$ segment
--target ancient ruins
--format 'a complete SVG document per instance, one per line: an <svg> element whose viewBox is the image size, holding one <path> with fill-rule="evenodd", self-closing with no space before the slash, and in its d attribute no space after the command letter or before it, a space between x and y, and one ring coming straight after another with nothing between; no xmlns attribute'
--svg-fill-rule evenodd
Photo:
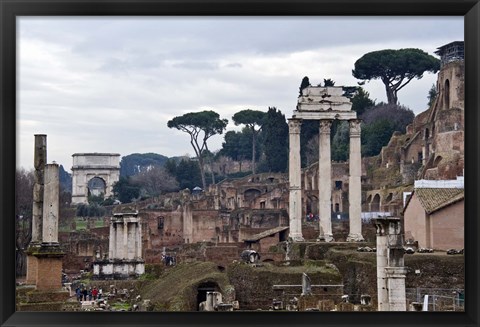
<svg viewBox="0 0 480 327"><path fill-rule="evenodd" d="M110 226L108 252L108 256L100 257L100 251L96 252L96 259L93 263L93 277L99 279L123 279L131 277L138 277L145 273L145 262L142 258L142 227L141 220L138 216L138 212L129 208L122 208L121 212L114 214L110 221Z"/></svg>
<svg viewBox="0 0 480 327"><path fill-rule="evenodd" d="M34 153L35 171L35 179L33 211L35 217L32 223L32 243L27 252L27 274L26 283L34 288L27 295L25 303L18 308L22 311L40 311L57 310L61 308L65 300L69 297L69 293L63 290L62 279L62 269L65 253L60 245L58 236L59 216L59 164L46 164L47 155L46 144L46 135L35 135L35 149Z"/></svg>
<svg viewBox="0 0 480 327"><path fill-rule="evenodd" d="M406 311L405 279L407 273L407 269L404 265L404 256L405 252L403 239L401 233L400 218L377 218L373 220L377 231L376 251L377 263L377 273L378 311Z"/></svg>
<svg viewBox="0 0 480 327"><path fill-rule="evenodd" d="M72 204L77 204L88 203L88 196L91 195L108 197L113 195L112 189L115 182L119 181L120 171L120 154L112 153L76 153L72 155L73 159L72 174Z"/></svg>
<svg viewBox="0 0 480 327"><path fill-rule="evenodd" d="M308 87L303 90L293 115L288 121L290 145L289 173L258 173L239 178L227 178L202 190L183 190L127 204L108 206L104 217L76 217L76 221L68 220L60 233L57 209L51 197L55 195L58 165L46 165L46 136L35 136L35 182L31 249L28 253L27 283L49 292L61 288L61 271L79 286L84 280L105 291L105 300L90 305L92 310L107 308L117 311L230 311L234 310L311 311L401 311L438 308L443 297L448 299L441 306L442 310L463 310L464 274L463 256L430 253L452 247L462 254L464 187L452 186L454 182L463 184L464 162L464 79L463 42L453 42L438 49L443 64L437 79L438 97L427 110L417 115L404 133L395 132L378 156L361 158L360 122L340 87ZM119 155L104 153L73 154L73 177L72 204L87 203L89 194L110 196L112 184L119 179ZM303 168L300 163L300 131L304 120L317 120L319 130L319 161ZM333 120L349 121L350 145L348 162L332 162L330 152L330 131ZM430 293L440 288L432 274L448 284L448 294ZM426 295L439 296L434 305L420 302ZM35 298L30 295L30 300L21 304L29 311ZM445 233L442 223L449 221L451 232ZM85 229L76 229L75 223L85 223ZM436 247L422 252L422 247ZM111 303L118 300L119 308Z"/></svg>
<svg viewBox="0 0 480 327"><path fill-rule="evenodd" d="M332 165L330 143L331 124L333 120L349 120L350 128L349 185L349 208L350 232L347 241L363 241L364 239L361 233L361 183L360 122L357 118L356 112L351 110L352 105L349 99L343 95L343 87L318 87L310 86L303 89L298 101L297 108L289 122L290 144L289 174L290 190L289 205L290 235L294 241L304 241L301 230L302 206L300 151L300 132L302 120L319 120L319 156L317 181L311 181L318 184L318 195L320 223L320 233L318 239L328 242L333 241L331 221L332 203Z"/></svg>

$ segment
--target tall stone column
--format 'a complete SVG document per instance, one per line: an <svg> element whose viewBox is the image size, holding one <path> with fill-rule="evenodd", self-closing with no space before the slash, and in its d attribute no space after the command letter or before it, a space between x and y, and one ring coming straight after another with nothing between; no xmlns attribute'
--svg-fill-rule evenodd
<svg viewBox="0 0 480 327"><path fill-rule="evenodd" d="M407 311L405 282L407 270L404 266L404 252L403 239L401 233L400 218L378 218L373 220L377 231L377 276L378 298L378 311Z"/></svg>
<svg viewBox="0 0 480 327"><path fill-rule="evenodd" d="M58 245L58 234L59 212L59 164L45 164L44 187L43 219L42 230L42 244L53 245Z"/></svg>
<svg viewBox="0 0 480 327"><path fill-rule="evenodd" d="M331 198L332 194L331 181L331 156L330 137L332 120L320 120L319 145L319 180L318 184L319 188L319 206L320 228L320 232L318 240L328 242L333 241L332 227L331 222Z"/></svg>
<svg viewBox="0 0 480 327"><path fill-rule="evenodd" d="M43 205L44 183L44 171L47 158L46 141L46 135L34 135L34 183L33 194L32 217L32 238L27 253L27 263L26 284L36 284L36 280L38 264L37 256L32 255L40 245L42 241L42 227Z"/></svg>
<svg viewBox="0 0 480 327"><path fill-rule="evenodd" d="M48 292L42 295L48 297L49 292L58 292L62 286L62 259L65 254L61 248L58 239L59 211L59 192L60 188L59 177L59 165L55 163L45 165L44 176L44 190L42 222L42 242L40 247L34 254L37 259L36 286L37 291ZM61 294L61 298L68 296L68 292L60 292L65 294Z"/></svg>
<svg viewBox="0 0 480 327"><path fill-rule="evenodd" d="M43 207L44 185L44 181L45 167L47 158L46 145L46 135L35 135L34 154L34 186L33 197L32 220L32 244L40 244L42 241L42 223Z"/></svg>
<svg viewBox="0 0 480 327"><path fill-rule="evenodd" d="M388 264L388 226L384 220L375 220L376 234L376 248L377 270L377 283L378 311L389 311L388 286L388 281L385 270Z"/></svg>
<svg viewBox="0 0 480 327"><path fill-rule="evenodd" d="M350 128L350 142L349 165L349 170L350 174L349 179L349 222L350 230L346 241L353 242L364 241L362 234L361 207L361 139L360 141L361 129L360 120L349 120Z"/></svg>
<svg viewBox="0 0 480 327"><path fill-rule="evenodd" d="M301 119L290 118L292 119L288 119L289 131L289 235L292 240L296 242L300 242L304 241L302 233L302 207L301 184L301 169L300 146Z"/></svg>

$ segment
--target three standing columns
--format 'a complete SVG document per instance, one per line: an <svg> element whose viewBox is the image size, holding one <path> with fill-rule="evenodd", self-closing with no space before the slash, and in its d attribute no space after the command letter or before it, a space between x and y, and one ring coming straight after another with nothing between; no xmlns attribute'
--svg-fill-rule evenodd
<svg viewBox="0 0 480 327"><path fill-rule="evenodd" d="M330 138L332 119L320 119L319 130L319 179L318 183L319 191L319 200L320 232L318 238L319 241L331 242L333 239L331 218L332 208L331 200L332 196L332 184L331 153ZM300 153L300 133L302 120L297 118L288 119L289 125L289 179L290 185L289 190L290 194L289 205L290 229L290 237L295 241L304 241L301 230L302 212L301 168ZM361 233L361 165L360 120L354 119L349 121L350 127L349 182L349 209L350 229L347 241L352 242L364 240Z"/></svg>

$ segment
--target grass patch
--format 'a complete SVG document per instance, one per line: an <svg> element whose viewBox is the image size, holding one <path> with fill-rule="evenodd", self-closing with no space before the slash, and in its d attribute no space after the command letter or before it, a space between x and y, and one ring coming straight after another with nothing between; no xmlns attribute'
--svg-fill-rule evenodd
<svg viewBox="0 0 480 327"><path fill-rule="evenodd" d="M116 311L121 311L123 310L128 311L131 307L132 306L128 303L116 302L112 304L111 305L112 309L114 309Z"/></svg>
<svg viewBox="0 0 480 327"><path fill-rule="evenodd" d="M166 269L162 275L156 280L143 287L141 294L143 298L150 299L155 307L155 311L196 311L196 298L198 285L202 283L209 282L217 284L221 291L225 292L230 284L226 274L218 270L218 265L211 262L194 262L192 263L182 263L172 268Z"/></svg>

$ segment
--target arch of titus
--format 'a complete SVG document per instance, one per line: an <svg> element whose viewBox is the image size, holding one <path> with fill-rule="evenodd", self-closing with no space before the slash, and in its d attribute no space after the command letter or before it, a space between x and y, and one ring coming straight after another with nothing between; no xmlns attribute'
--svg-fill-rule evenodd
<svg viewBox="0 0 480 327"><path fill-rule="evenodd" d="M72 204L88 203L88 185L89 181L96 177L102 179L105 184L105 197L113 196L113 184L119 180L120 174L120 154L112 153L77 153L72 155L73 159L72 174Z"/></svg>
<svg viewBox="0 0 480 327"><path fill-rule="evenodd" d="M288 119L289 131L289 202L290 236L294 242L304 241L302 233L302 200L300 146L300 135L302 120L319 120L319 203L320 231L318 240L328 242L333 241L331 218L331 199L332 195L331 174L331 159L330 136L332 122L336 119L349 121L350 129L349 172L349 221L350 229L347 241L364 241L361 231L361 161L360 122L357 118L356 112L351 110L352 105L349 99L343 95L343 87L318 87L310 86L303 89L298 99L297 107L293 114L292 118Z"/></svg>

